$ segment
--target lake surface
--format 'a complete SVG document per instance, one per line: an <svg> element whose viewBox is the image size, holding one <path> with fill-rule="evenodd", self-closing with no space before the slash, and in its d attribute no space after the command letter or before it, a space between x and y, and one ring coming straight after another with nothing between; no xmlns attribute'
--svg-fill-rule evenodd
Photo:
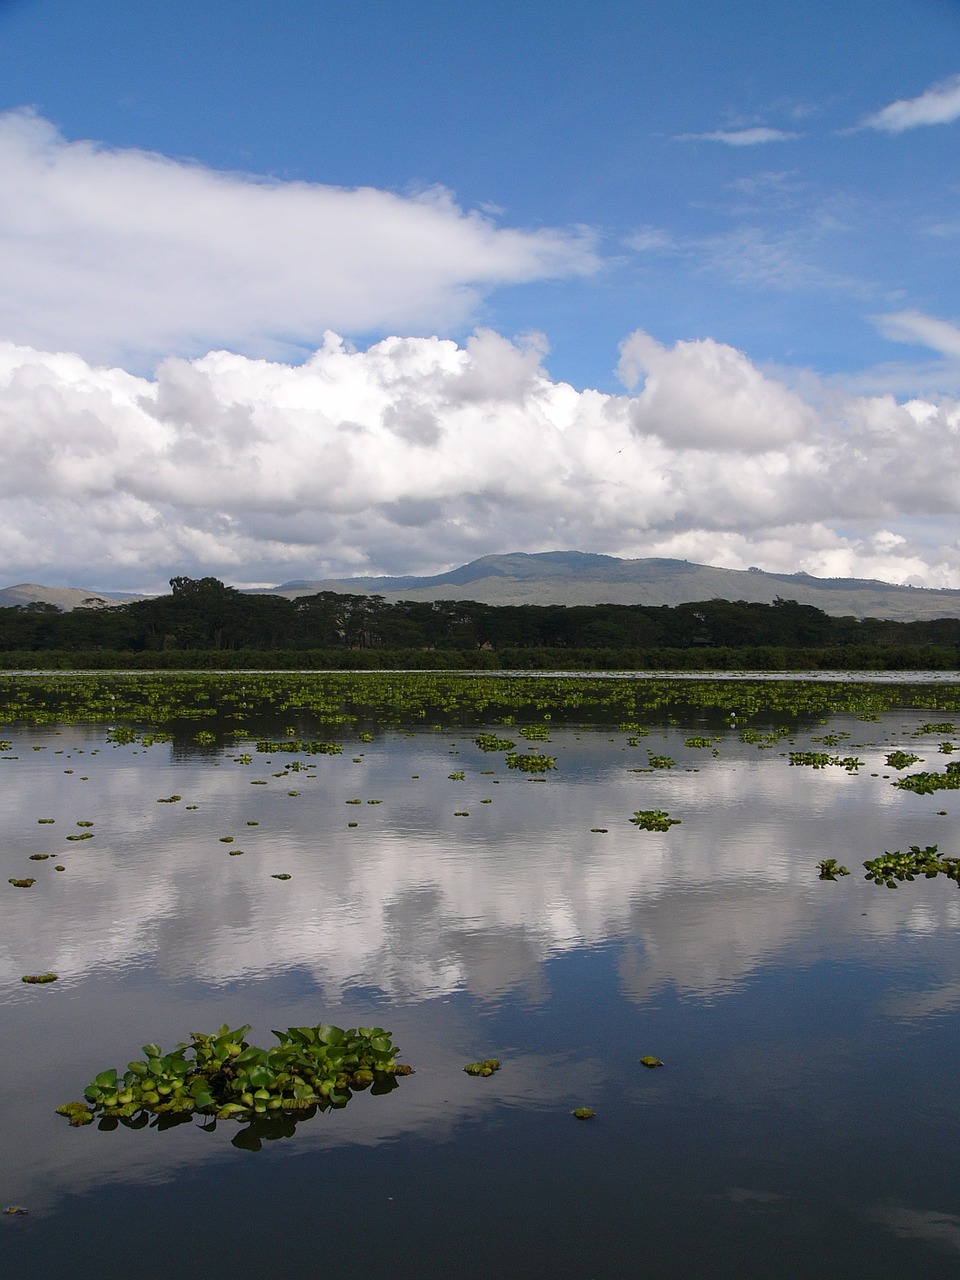
<svg viewBox="0 0 960 1280"><path fill-rule="evenodd" d="M171 741L111 741L106 724L12 724L0 729L0 922L0 1203L30 1210L0 1221L8 1273L28 1277L255 1277L368 1270L404 1277L811 1277L948 1277L960 1273L960 1123L954 1075L960 1054L960 891L946 876L885 889L864 880L863 861L916 844L957 855L957 792L918 795L893 786L906 772L945 770L960 720L907 703L864 720L850 713L806 717L673 706L635 726L550 722L542 714L457 725L325 729L344 746L340 756L257 750L257 740L319 734L289 710L202 745L199 721L170 724ZM56 1112L105 1067L124 1068L147 1040L169 1048L192 1032L251 1023L250 1041L269 1045L271 1029L322 1022L386 1027L416 1072L385 1097L362 1093L253 1152L234 1145L242 1125L73 1129ZM485 731L555 758L555 769L530 776L474 742ZM859 758L860 768L791 766L790 751ZM629 818L653 809L680 821L665 831L640 830ZM490 1079L468 1077L463 1065L490 1056L503 1064ZM822 882L816 864L831 856L851 875ZM921 758L898 773L885 758L899 748ZM50 971L57 982L29 987L20 976ZM638 1060L650 1053L665 1065L649 1071ZM549 739L522 737L527 720Z"/></svg>

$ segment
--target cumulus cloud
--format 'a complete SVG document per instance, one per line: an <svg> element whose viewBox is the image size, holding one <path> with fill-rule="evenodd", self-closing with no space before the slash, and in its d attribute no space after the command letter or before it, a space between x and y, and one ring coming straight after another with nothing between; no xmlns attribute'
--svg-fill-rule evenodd
<svg viewBox="0 0 960 1280"><path fill-rule="evenodd" d="M258 353L313 349L329 327L355 334L442 327L468 320L482 297L496 286L593 272L598 266L589 232L549 229L525 230L499 226L487 215L459 208L448 190L434 189L410 197L370 188L351 189L214 171L197 164L135 150L109 149L88 141L67 142L48 121L28 111L0 114L0 337L49 349L80 351L89 359L112 362L132 356L150 363L165 353L197 354L217 344Z"/></svg>
<svg viewBox="0 0 960 1280"><path fill-rule="evenodd" d="M713 141L736 147L744 147L798 139L802 134L766 127L750 127L752 128L722 130L678 135L678 141Z"/></svg>
<svg viewBox="0 0 960 1280"><path fill-rule="evenodd" d="M930 586L960 586L956 517L960 506L960 404L824 392L815 405L731 347L706 338L665 347L640 330L622 346L620 370L629 393L614 395L555 382L542 367L543 339L514 341L480 330L464 346L442 339L391 337L358 351L332 333L304 364L293 365L216 350L197 360L168 357L151 379L26 347L0 343L0 555L8 580L65 582L100 588L162 588L171 573L212 574L240 584L363 573L428 573L495 551L574 548L628 555L668 554L734 567L880 577Z"/></svg>
<svg viewBox="0 0 960 1280"><path fill-rule="evenodd" d="M960 117L960 73L931 86L922 94L915 98L898 100L865 118L861 126L895 134L920 126L951 123Z"/></svg>

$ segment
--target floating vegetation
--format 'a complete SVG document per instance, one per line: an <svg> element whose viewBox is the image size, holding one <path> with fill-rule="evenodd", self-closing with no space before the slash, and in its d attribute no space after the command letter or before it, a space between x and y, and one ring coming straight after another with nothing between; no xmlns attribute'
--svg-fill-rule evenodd
<svg viewBox="0 0 960 1280"><path fill-rule="evenodd" d="M521 727L518 731L519 735L524 738L531 741L545 741L549 740L550 727L545 725L529 725Z"/></svg>
<svg viewBox="0 0 960 1280"><path fill-rule="evenodd" d="M468 811L455 811L453 816L460 817L466 817L470 816Z"/></svg>
<svg viewBox="0 0 960 1280"><path fill-rule="evenodd" d="M466 1065L463 1069L468 1075L483 1077L488 1077L501 1068L501 1063L499 1059L489 1059L477 1062Z"/></svg>
<svg viewBox="0 0 960 1280"><path fill-rule="evenodd" d="M839 864L836 858L827 858L818 862L819 876L819 880L827 880L834 881L839 878L850 874L847 867Z"/></svg>
<svg viewBox="0 0 960 1280"><path fill-rule="evenodd" d="M10 1215L25 1215L29 1212L25 1207L17 1205L11 1205L4 1208L4 1213Z"/></svg>
<svg viewBox="0 0 960 1280"><path fill-rule="evenodd" d="M826 753L805 751L789 753L789 765L794 766L807 766L816 769L820 769L832 766L841 767L852 773L857 772L863 765L863 761L855 757L847 757L831 756Z"/></svg>
<svg viewBox="0 0 960 1280"><path fill-rule="evenodd" d="M31 887L36 883L35 878L29 877L25 878L10 878L7 882L14 887L20 887L27 888Z"/></svg>
<svg viewBox="0 0 960 1280"><path fill-rule="evenodd" d="M345 801L346 804L353 805L358 805L363 803L362 798L353 798Z"/></svg>
<svg viewBox="0 0 960 1280"><path fill-rule="evenodd" d="M85 832L71 834L66 836L66 840L72 842L82 841L94 838L94 833L90 831L83 831Z"/></svg>
<svg viewBox="0 0 960 1280"><path fill-rule="evenodd" d="M48 984L58 980L58 975L54 973L46 973L37 975L24 975L21 979L22 983L33 984Z"/></svg>
<svg viewBox="0 0 960 1280"><path fill-rule="evenodd" d="M474 738L475 743L483 752L504 751L512 751L516 746L516 742L510 739L504 738L500 738L492 734L481 734Z"/></svg>
<svg viewBox="0 0 960 1280"><path fill-rule="evenodd" d="M506 757L506 762L509 768L531 773L548 771L555 768L556 762L554 757L533 753L521 753L511 752Z"/></svg>
<svg viewBox="0 0 960 1280"><path fill-rule="evenodd" d="M887 766L899 770L905 768L921 760L921 757L915 754L901 750L897 750L886 754L885 761Z"/></svg>
<svg viewBox="0 0 960 1280"><path fill-rule="evenodd" d="M652 1069L664 1066L664 1063L657 1057L650 1055L645 1055L640 1058L640 1064L646 1068Z"/></svg>
<svg viewBox="0 0 960 1280"><path fill-rule="evenodd" d="M664 811L658 810L636 811L629 821L643 830L654 831L667 831L671 825L679 825L681 820L673 819Z"/></svg>
<svg viewBox="0 0 960 1280"><path fill-rule="evenodd" d="M231 835L223 836L218 838L219 842L224 843L231 843L234 841L235 837Z"/></svg>
<svg viewBox="0 0 960 1280"><path fill-rule="evenodd" d="M229 849L228 852L228 856L234 857L243 855L245 851L240 849Z"/></svg>
<svg viewBox="0 0 960 1280"><path fill-rule="evenodd" d="M591 833L601 833L605 834L608 833L608 829L604 828L591 828Z"/></svg>
<svg viewBox="0 0 960 1280"><path fill-rule="evenodd" d="M573 1110L572 1115L579 1120L588 1120L594 1118L596 1114L594 1110L588 1107L579 1107Z"/></svg>
<svg viewBox="0 0 960 1280"><path fill-rule="evenodd" d="M201 746L212 746L216 744L216 736L213 732L206 730L202 730L197 732L194 738L195 742Z"/></svg>
<svg viewBox="0 0 960 1280"><path fill-rule="evenodd" d="M175 794L165 798L158 798L158 803L164 803L169 804L176 803L182 800L182 796Z"/></svg>
<svg viewBox="0 0 960 1280"><path fill-rule="evenodd" d="M944 741L939 744L938 751L943 754L951 754L954 752L955 748L954 744L949 741Z"/></svg>
<svg viewBox="0 0 960 1280"><path fill-rule="evenodd" d="M40 818L36 821L41 825L49 825L55 823L55 819L51 818Z"/></svg>
<svg viewBox="0 0 960 1280"><path fill-rule="evenodd" d="M885 852L882 856L863 862L866 872L865 879L871 880L879 886L884 885L889 888L896 888L900 882L911 881L921 875L926 878L931 879L943 874L960 883L960 857L939 857L937 844L922 848L913 844L905 854L899 851Z"/></svg>
<svg viewBox="0 0 960 1280"><path fill-rule="evenodd" d="M42 861L47 860L52 856L49 854L38 854L40 853L30 855L30 860L37 861Z"/></svg>
<svg viewBox="0 0 960 1280"><path fill-rule="evenodd" d="M272 873L272 877L279 880L284 881L290 880L293 877L288 873Z"/></svg>
<svg viewBox="0 0 960 1280"><path fill-rule="evenodd" d="M669 769L675 767L677 762L669 756L653 754L648 752L648 765L650 769Z"/></svg>
<svg viewBox="0 0 960 1280"><path fill-rule="evenodd" d="M929 794L944 789L960 789L960 760L948 764L944 772L920 772L897 779L893 784L897 788L914 792L918 794Z"/></svg>
<svg viewBox="0 0 960 1280"><path fill-rule="evenodd" d="M256 742L256 750L260 753L291 752L301 752L308 754L338 755L343 753L342 744L326 741L311 741L289 740L280 742L260 741Z"/></svg>
<svg viewBox="0 0 960 1280"><path fill-rule="evenodd" d="M302 1119L320 1110L345 1106L354 1091L368 1089L379 1095L397 1087L397 1077L413 1073L410 1067L396 1062L396 1049L389 1033L378 1027L345 1030L325 1024L273 1032L279 1043L268 1049L250 1045L245 1038L249 1025L232 1030L225 1024L214 1035L191 1033L190 1042L179 1044L167 1055L154 1042L142 1046L143 1059L130 1062L124 1074L111 1069L100 1072L84 1091L84 1102L68 1102L56 1110L74 1125L86 1124L99 1117L103 1128L117 1123L141 1128L144 1115L154 1115L160 1127L188 1120L194 1113L224 1120L255 1120L279 1113Z"/></svg>
<svg viewBox="0 0 960 1280"><path fill-rule="evenodd" d="M715 739L709 737L695 736L684 739L684 745L689 748L699 749L710 748L714 746Z"/></svg>
<svg viewBox="0 0 960 1280"><path fill-rule="evenodd" d="M929 734L952 734L956 733L955 725L951 722L931 722L919 726L914 732L913 737Z"/></svg>
<svg viewBox="0 0 960 1280"><path fill-rule="evenodd" d="M456 771L448 774L448 780L463 781L465 778L465 771Z"/></svg>

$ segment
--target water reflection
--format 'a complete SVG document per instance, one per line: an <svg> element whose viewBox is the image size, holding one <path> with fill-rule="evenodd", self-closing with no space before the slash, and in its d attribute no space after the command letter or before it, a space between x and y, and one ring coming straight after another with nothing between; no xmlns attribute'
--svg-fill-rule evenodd
<svg viewBox="0 0 960 1280"><path fill-rule="evenodd" d="M557 771L532 782L458 733L392 733L290 770L290 759L257 754L250 742L224 752L190 753L180 744L109 746L97 730L19 731L3 768L0 808L4 877L34 875L31 890L4 889L0 968L4 1078L0 1186L8 1201L60 1212L65 1194L122 1184L168 1183L186 1170L248 1158L228 1147L233 1132L73 1132L52 1112L105 1066L124 1066L147 1038L169 1047L192 1031L252 1021L251 1039L266 1044L270 1027L329 1021L386 1025L418 1073L387 1098L356 1097L346 1112L318 1117L282 1144L301 1156L348 1147L372 1149L414 1135L442 1144L508 1113L526 1118L589 1102L639 1142L670 1141L679 1172L700 1129L716 1138L703 1191L739 1214L779 1214L792 1195L780 1187L804 1162L871 1133L871 1053L886 1062L891 1027L930 1064L952 1062L960 984L955 946L960 900L952 883L922 880L891 893L863 882L859 864L885 849L949 841L951 800L895 790L884 756L918 721L900 711L874 724L830 722L865 764L858 774L789 766L787 751L813 747L811 731L760 749L730 729L712 752L684 745L689 729L662 725L630 747L623 732L560 729L550 733ZM856 1212L899 1236L952 1243L951 1220L901 1193L882 1212L864 1190ZM955 1127L929 1091L926 1129L914 1111L872 1139L893 1155L924 1134L928 1157ZM768 1161L772 1124L778 1133L777 1177L734 1180L721 1152L737 1150L741 1160ZM640 808L666 810L681 823L664 833L639 831L628 819ZM492 1054L506 1065L491 1082L468 1079L462 1064ZM817 880L816 863L836 856L855 873L834 884ZM645 1051L664 1057L665 1072L624 1072ZM57 972L50 988L25 987L22 973ZM676 759L674 768L648 770L650 753Z"/></svg>

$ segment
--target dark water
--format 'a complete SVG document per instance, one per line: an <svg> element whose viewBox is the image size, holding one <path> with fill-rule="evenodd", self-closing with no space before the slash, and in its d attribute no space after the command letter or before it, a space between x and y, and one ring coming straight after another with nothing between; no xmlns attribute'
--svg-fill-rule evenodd
<svg viewBox="0 0 960 1280"><path fill-rule="evenodd" d="M172 743L109 745L102 730L70 726L4 731L12 746L0 764L0 1052L0 1205L23 1204L30 1213L0 1220L0 1247L10 1273L24 1277L323 1276L353 1269L415 1277L931 1277L960 1273L960 1126L955 1079L960 1050L960 893L945 877L881 890L863 880L862 860L916 843L957 854L955 792L919 796L896 789L884 755L901 746L942 770L937 736L910 736L930 713L897 711L870 723L840 717L779 742L742 742L735 727L716 733L715 751L684 745L697 726L656 725L632 747L620 730L558 728L541 748L558 766L535 782L456 731L393 732L367 743L345 740L343 756L264 756L250 740L223 752ZM384 1098L362 1094L254 1153L232 1145L240 1126L75 1130L53 1112L106 1066L124 1067L147 1039L169 1048L192 1032L251 1022L254 1043L270 1044L270 1028L320 1022L385 1025L417 1072ZM826 750L864 760L859 772L789 766L788 750ZM639 809L663 809L682 821L666 832L641 831L628 820ZM834 883L818 880L816 862L833 855L854 873ZM467 1077L463 1064L490 1055L504 1064L489 1080ZM674 758L676 767L640 773L651 753ZM22 973L57 972L51 986L24 986ZM828 732L851 735L828 749L811 740ZM7 886L7 877L36 876L31 890ZM597 1116L579 1123L570 1111L586 1104ZM661 1070L638 1065L644 1053L663 1059Z"/></svg>

